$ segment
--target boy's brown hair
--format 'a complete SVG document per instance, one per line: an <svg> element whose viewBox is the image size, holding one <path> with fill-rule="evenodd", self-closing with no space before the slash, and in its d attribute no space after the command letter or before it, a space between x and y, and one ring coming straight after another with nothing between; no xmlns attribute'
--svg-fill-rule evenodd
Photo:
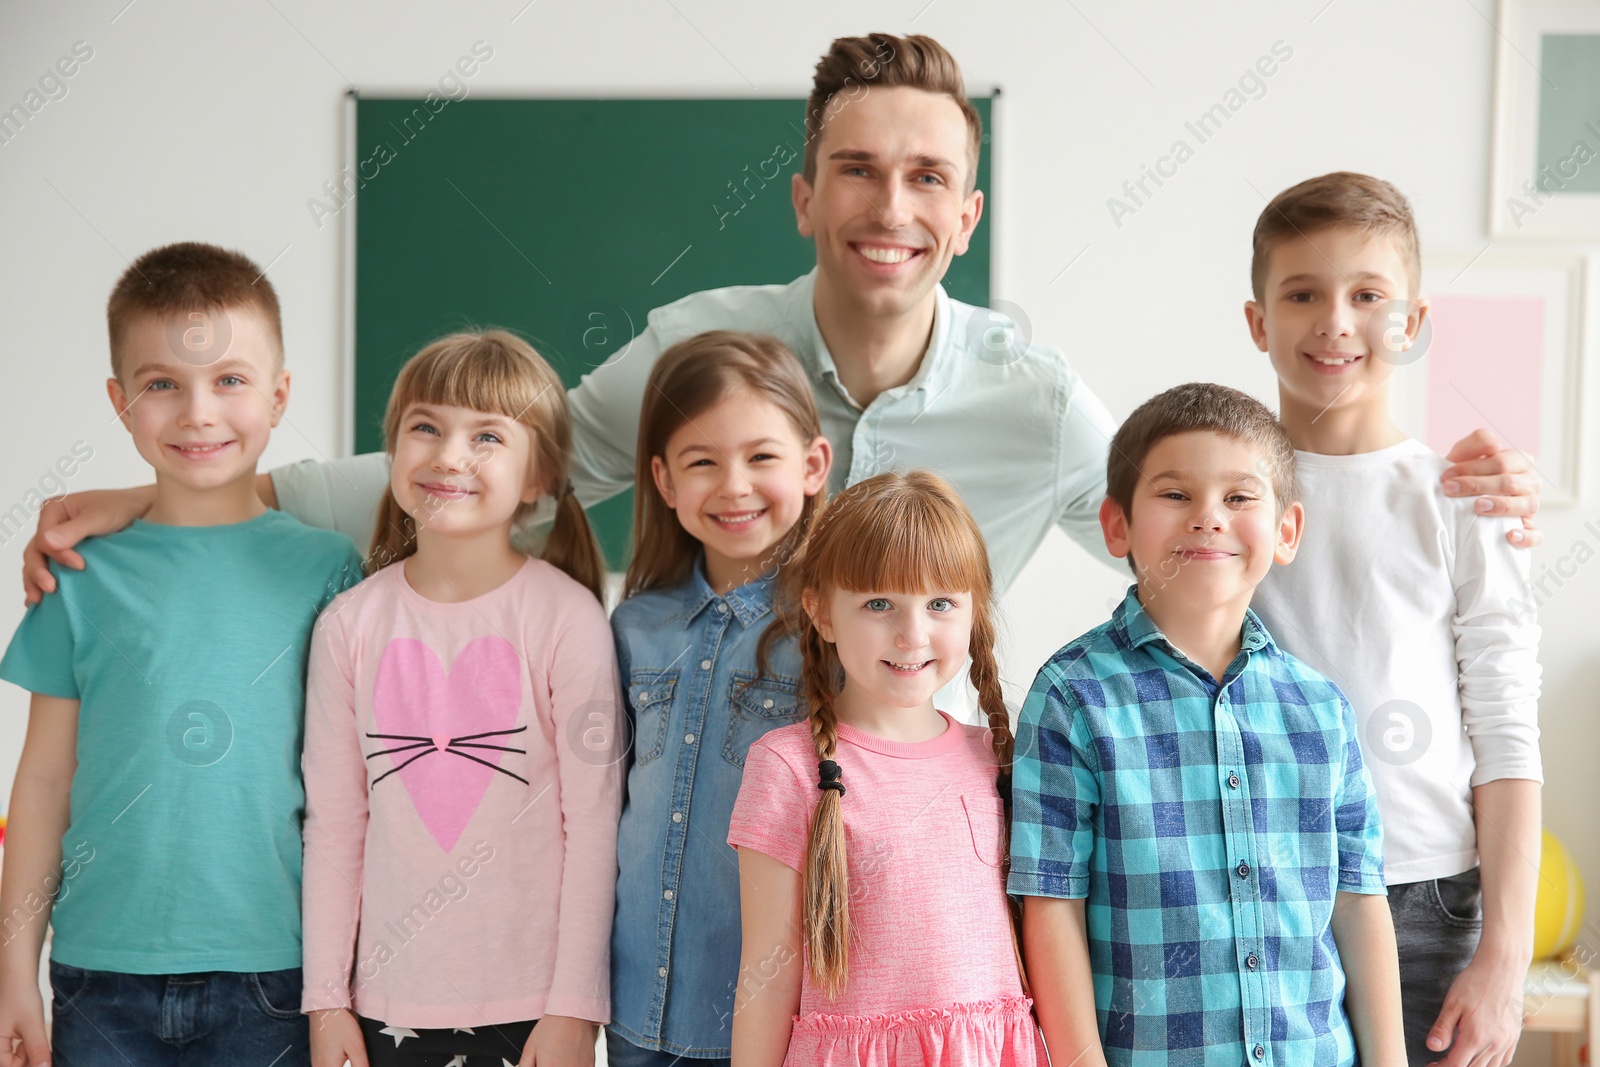
<svg viewBox="0 0 1600 1067"><path fill-rule="evenodd" d="M1150 451L1162 440L1180 434L1199 431L1220 434L1250 445L1257 452L1259 473L1272 487L1278 515L1300 498L1295 475L1295 451L1285 430L1271 411L1253 397L1229 387L1208 383L1190 383L1169 389L1142 404L1125 421L1112 439L1107 468L1107 496L1121 509L1124 516L1131 516L1133 498L1144 475L1143 466Z"/></svg>
<svg viewBox="0 0 1600 1067"><path fill-rule="evenodd" d="M869 92L874 88L906 87L949 96L959 107L968 127L966 193L975 187L983 120L967 97L961 70L953 56L934 39L920 34L904 37L874 32L864 37L838 37L816 65L813 87L807 103L803 177L814 185L817 171L817 147L827 117L849 103L861 91Z"/></svg>
<svg viewBox="0 0 1600 1067"><path fill-rule="evenodd" d="M277 365L282 367L282 331L279 301L271 284L253 261L239 253L201 242L180 242L149 250L132 263L115 284L106 307L113 376L121 377L121 346L129 324L140 315L153 315L163 319L242 308L256 310L268 324L277 343Z"/></svg>
<svg viewBox="0 0 1600 1067"><path fill-rule="evenodd" d="M1420 282L1420 243L1411 207L1405 196L1390 182L1355 172L1333 172L1299 183L1277 194L1261 213L1254 229L1251 277L1254 299L1259 303L1263 298L1272 246L1289 237L1311 235L1314 231L1334 227L1345 227L1394 238L1407 269L1411 297L1416 297Z"/></svg>

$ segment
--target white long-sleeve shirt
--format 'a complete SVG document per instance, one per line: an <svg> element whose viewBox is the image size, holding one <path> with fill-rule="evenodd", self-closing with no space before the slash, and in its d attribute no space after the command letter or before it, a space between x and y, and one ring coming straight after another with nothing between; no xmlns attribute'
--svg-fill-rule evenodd
<svg viewBox="0 0 1600 1067"><path fill-rule="evenodd" d="M1449 464L1418 441L1408 440L1376 452L1341 456L1297 452L1298 477L1307 514L1305 534L1293 564L1272 569L1251 604L1282 646L1333 680L1344 691L1357 715L1364 755L1376 787L1384 826L1385 878L1392 885L1455 875L1478 863L1471 789L1491 781L1510 778L1542 781L1537 721L1540 676L1537 627L1527 554L1504 541L1515 520L1481 517L1473 509L1474 498L1452 499L1443 494L1439 476Z"/></svg>

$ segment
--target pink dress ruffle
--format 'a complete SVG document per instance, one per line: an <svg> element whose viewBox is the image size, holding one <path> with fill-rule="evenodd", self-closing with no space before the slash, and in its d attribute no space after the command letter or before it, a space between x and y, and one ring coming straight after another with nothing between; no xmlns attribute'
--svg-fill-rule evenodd
<svg viewBox="0 0 1600 1067"><path fill-rule="evenodd" d="M784 1067L1035 1067L1046 1063L1028 996L1018 996L958 1005L870 1015L809 1014L796 1017Z"/></svg>

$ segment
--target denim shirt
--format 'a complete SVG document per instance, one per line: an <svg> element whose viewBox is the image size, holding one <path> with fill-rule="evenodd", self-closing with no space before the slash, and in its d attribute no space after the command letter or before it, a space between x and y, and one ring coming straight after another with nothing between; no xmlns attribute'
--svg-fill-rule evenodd
<svg viewBox="0 0 1600 1067"><path fill-rule="evenodd" d="M699 561L688 581L678 587L641 593L619 604L612 618L621 675L634 732L625 804L618 832L619 872L612 944L612 1031L633 1044L649 1049L702 1058L728 1058L741 942L737 853L725 842L749 745L768 731L805 717L797 694L801 660L792 638L775 642L767 675L756 681L756 647L772 616L772 578L760 578L719 597L708 584Z"/></svg>

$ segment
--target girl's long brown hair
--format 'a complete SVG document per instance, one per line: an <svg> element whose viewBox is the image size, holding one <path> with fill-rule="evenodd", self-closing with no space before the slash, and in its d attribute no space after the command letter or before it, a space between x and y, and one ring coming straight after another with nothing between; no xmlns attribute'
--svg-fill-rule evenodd
<svg viewBox="0 0 1600 1067"><path fill-rule="evenodd" d="M823 433L810 381L796 357L777 338L758 334L720 330L703 332L669 347L653 365L642 403L636 451L636 476L633 523L633 556L625 577L623 598L649 590L674 586L686 580L701 547L655 489L651 457L664 456L672 434L741 387L775 405L787 416L802 442L808 443ZM775 549L774 560L788 560L809 528L824 493L806 499L796 525Z"/></svg>
<svg viewBox="0 0 1600 1067"><path fill-rule="evenodd" d="M798 555L779 577L779 617L764 638L780 630L797 635L803 661L802 684L818 761L835 758L838 724L835 704L845 682L836 647L825 639L801 602L808 590L823 605L834 589L862 592L969 592L972 598L971 677L986 719L1002 782L1009 782L1014 743L995 656L996 632L991 571L980 530L953 487L928 470L882 474L848 487L823 510ZM803 919L812 979L833 998L845 987L851 934L846 840L840 792L825 789L811 820L803 874ZM1009 827L1009 789L1001 787Z"/></svg>
<svg viewBox="0 0 1600 1067"><path fill-rule="evenodd" d="M556 515L541 556L602 598L604 560L584 512L570 485L571 425L564 387L554 369L525 341L506 330L454 333L431 343L405 364L395 381L384 419L385 449L392 460L406 411L416 404L452 406L502 415L526 426L532 432L533 466L546 495L556 498ZM401 508L387 487L379 508L367 569L368 574L416 552L417 532L415 518ZM538 505L530 502L517 510L515 522L525 518Z"/></svg>

